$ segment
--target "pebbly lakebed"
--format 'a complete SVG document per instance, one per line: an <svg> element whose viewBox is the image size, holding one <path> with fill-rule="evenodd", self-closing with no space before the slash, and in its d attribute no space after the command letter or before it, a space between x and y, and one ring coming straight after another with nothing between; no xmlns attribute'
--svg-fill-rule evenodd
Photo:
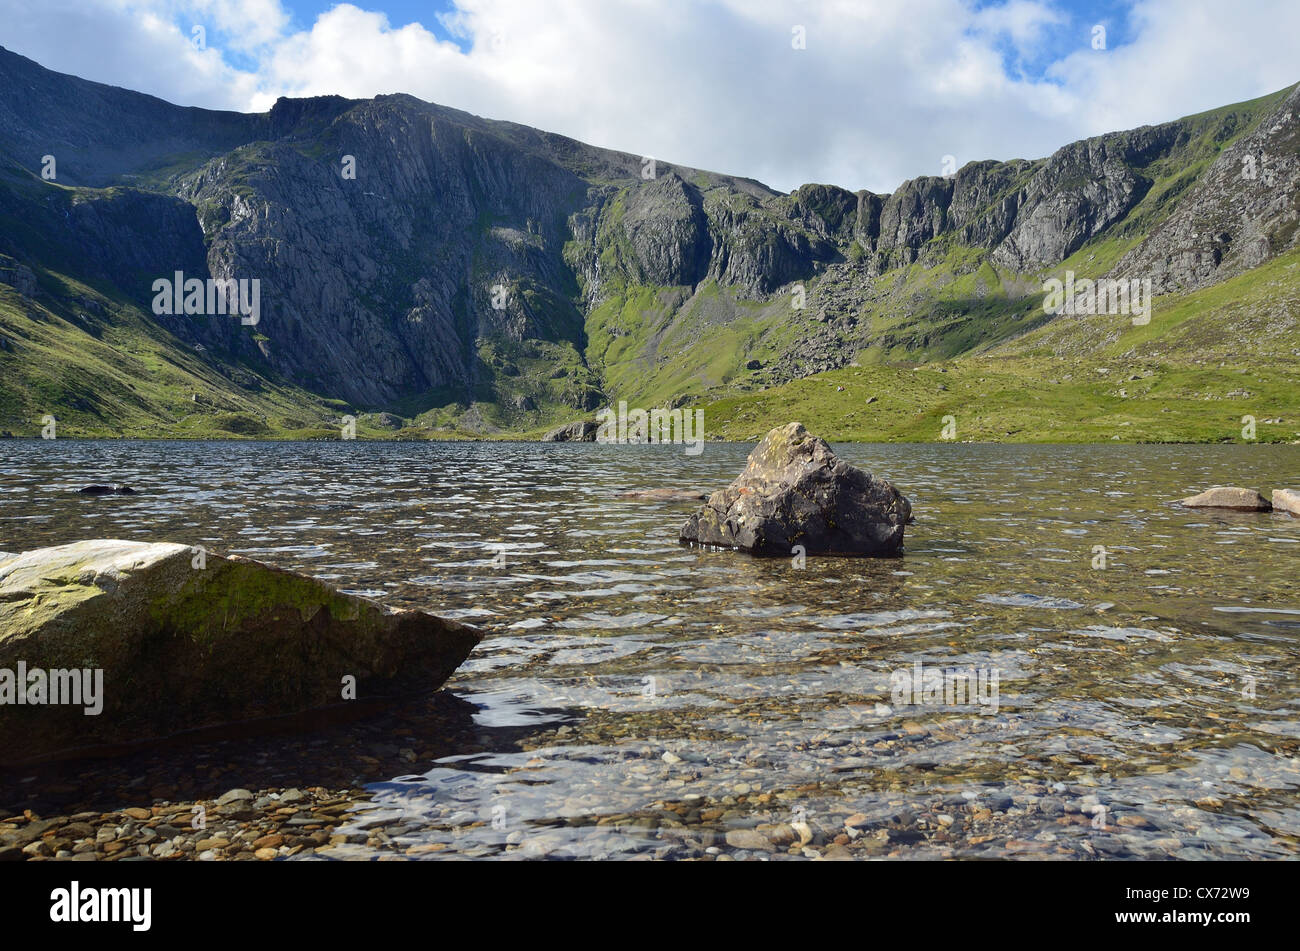
<svg viewBox="0 0 1300 951"><path fill-rule="evenodd" d="M0 550L15 551L91 538L167 540L240 554L322 578L342 590L475 623L487 636L437 696L356 716L304 718L267 734L206 736L110 759L48 764L0 774L0 851L13 857L110 861L140 859L620 858L801 860L847 858L1289 858L1300 852L1300 517L1179 508L1172 501L1221 483L1269 490L1300 484L1300 446L1179 446L835 445L839 456L895 483L915 508L900 559L763 559L679 546L677 531L698 502L625 496L630 489L719 489L738 474L752 445L708 443L697 457L679 447L576 444L79 442L7 441L0 465ZM81 497L81 485L126 482L135 496ZM969 674L974 696L956 689Z"/></svg>

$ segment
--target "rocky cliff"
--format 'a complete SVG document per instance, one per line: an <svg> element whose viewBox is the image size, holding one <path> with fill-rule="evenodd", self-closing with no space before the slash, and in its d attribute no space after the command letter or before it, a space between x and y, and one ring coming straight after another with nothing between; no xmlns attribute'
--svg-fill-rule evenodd
<svg viewBox="0 0 1300 951"><path fill-rule="evenodd" d="M0 277L25 267L45 294L61 295L55 274L87 282L111 301L136 308L188 352L199 352L227 377L291 386L349 410L393 410L409 420L434 411L468 429L536 425L628 396L671 402L721 386L763 386L852 362L866 352L882 360L946 357L1002 339L1045 319L1033 300L1042 275L1066 261L1086 270L1150 276L1161 291L1205 286L1296 246L1297 89L1195 117L1072 143L1044 160L970 163L951 176L914 178L888 196L811 184L783 196L756 182L648 160L396 95L358 102L335 97L280 101L264 115L206 112L51 72L0 49L0 252L9 262ZM223 317L150 315L154 279L185 277L259 280L261 309L254 326ZM50 154L58 161L53 182L40 176Z"/></svg>

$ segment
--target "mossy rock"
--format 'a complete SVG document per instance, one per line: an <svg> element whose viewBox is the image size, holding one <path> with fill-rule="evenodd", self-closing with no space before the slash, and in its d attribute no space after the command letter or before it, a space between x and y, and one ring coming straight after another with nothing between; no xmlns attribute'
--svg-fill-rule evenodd
<svg viewBox="0 0 1300 951"><path fill-rule="evenodd" d="M102 670L102 711L88 716L83 705L16 704L12 684L0 683L0 764L41 759L89 747L130 745L199 728L305 712L345 702L345 677L355 678L355 698L361 701L418 695L436 690L465 659L482 635L475 628L418 611L394 610L369 600L344 594L317 580L236 556L224 557L179 544L97 540L32 551L0 559L0 678L23 662L28 670Z"/></svg>

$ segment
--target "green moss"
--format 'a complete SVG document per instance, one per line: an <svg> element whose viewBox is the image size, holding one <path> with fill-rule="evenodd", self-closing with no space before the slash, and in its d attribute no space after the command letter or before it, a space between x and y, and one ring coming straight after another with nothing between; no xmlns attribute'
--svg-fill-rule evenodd
<svg viewBox="0 0 1300 951"><path fill-rule="evenodd" d="M356 601L322 584L292 573L270 569L265 566L222 559L203 569L195 569L192 583L178 591L165 593L149 610L151 620L163 630L183 633L198 643L210 645L247 629L263 626L289 612L296 614L298 621L308 622L320 611L327 611L332 619L365 621Z"/></svg>

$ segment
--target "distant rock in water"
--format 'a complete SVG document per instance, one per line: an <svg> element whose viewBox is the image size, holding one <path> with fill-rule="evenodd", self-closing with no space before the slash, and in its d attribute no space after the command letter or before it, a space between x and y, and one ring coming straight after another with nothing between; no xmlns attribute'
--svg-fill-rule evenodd
<svg viewBox="0 0 1300 951"><path fill-rule="evenodd" d="M665 488L656 488L654 489L637 489L620 492L618 497L633 499L653 501L700 501L709 498L706 494L696 490Z"/></svg>
<svg viewBox="0 0 1300 951"><path fill-rule="evenodd" d="M179 544L97 540L29 551L0 560L0 765L21 762L89 747L131 745L193 729L304 712L354 699L362 701L424 694L439 688L481 639L477 629L418 611L395 610L366 599L344 594L315 579L235 556L224 557Z"/></svg>
<svg viewBox="0 0 1300 951"><path fill-rule="evenodd" d="M852 556L889 556L901 553L905 525L912 520L910 503L887 480L879 479L837 458L824 440L809 434L802 424L795 422L771 430L749 457L745 470L729 487L714 492L704 507L688 519L679 536L682 543L729 547L762 556L789 556L797 544L807 553Z"/></svg>
<svg viewBox="0 0 1300 951"><path fill-rule="evenodd" d="M1272 507L1270 502L1254 490L1238 487L1226 487L1220 486L1211 488L1197 495L1179 500L1182 506L1192 508L1215 508L1245 511L1269 511Z"/></svg>
<svg viewBox="0 0 1300 951"><path fill-rule="evenodd" d="M1300 516L1300 490L1294 489L1274 489L1272 493L1272 505L1274 510L1286 512L1294 516Z"/></svg>
<svg viewBox="0 0 1300 951"><path fill-rule="evenodd" d="M128 485L115 484L113 485L96 484L83 487L79 490L80 494L93 495L110 495L114 494L125 495L134 495L138 493Z"/></svg>
<svg viewBox="0 0 1300 951"><path fill-rule="evenodd" d="M545 442L595 442L598 426L594 421L577 421L552 429L541 438Z"/></svg>

